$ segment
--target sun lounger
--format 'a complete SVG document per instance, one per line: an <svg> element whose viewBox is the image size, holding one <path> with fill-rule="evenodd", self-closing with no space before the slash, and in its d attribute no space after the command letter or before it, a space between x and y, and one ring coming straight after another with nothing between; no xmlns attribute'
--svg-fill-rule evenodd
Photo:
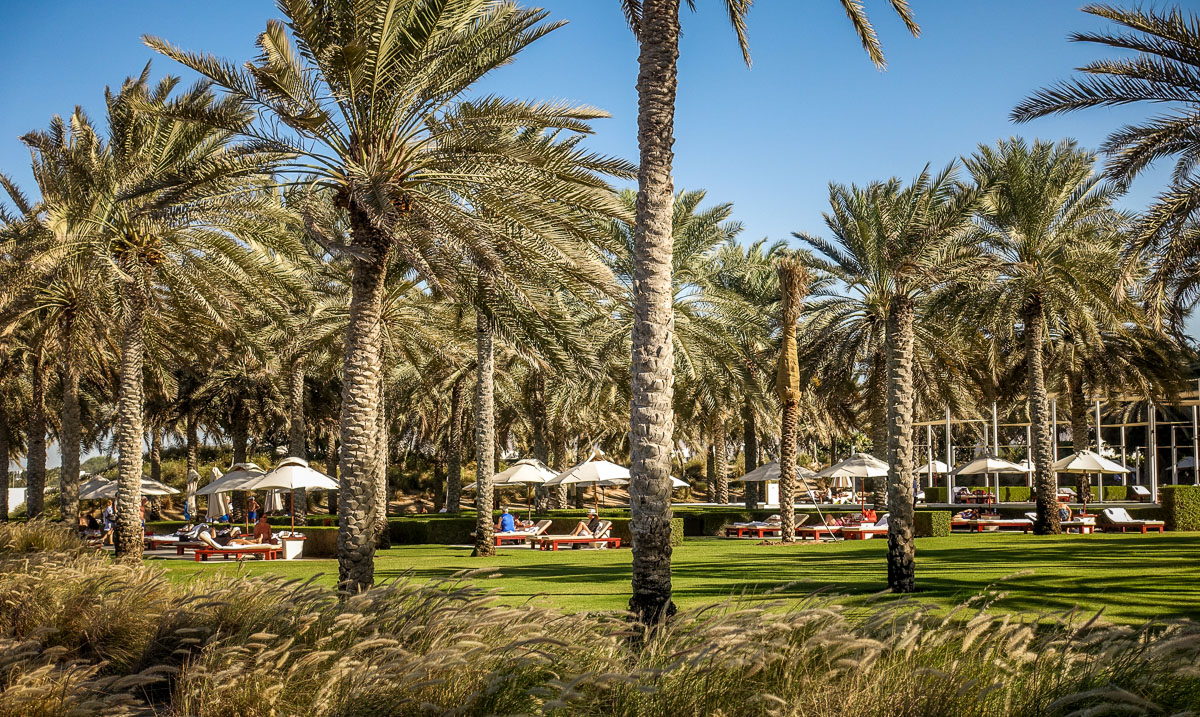
<svg viewBox="0 0 1200 717"><path fill-rule="evenodd" d="M742 538L747 536L761 539L767 537L773 537L781 535L781 527L779 523L771 523L755 521L746 523L735 523L726 527L725 532L726 537L731 537Z"/></svg>
<svg viewBox="0 0 1200 717"><path fill-rule="evenodd" d="M1101 513L1101 526L1105 532L1114 532L1118 531L1123 533L1130 529L1135 529L1144 534L1149 530L1156 530L1161 534L1164 530L1165 525L1163 521L1134 519L1125 508L1106 508Z"/></svg>
<svg viewBox="0 0 1200 717"><path fill-rule="evenodd" d="M544 519L540 521L531 529L519 531L499 532L495 533L495 538L497 546L508 544L521 544L530 539L544 534L552 524L553 521Z"/></svg>
<svg viewBox="0 0 1200 717"><path fill-rule="evenodd" d="M232 557L241 558L246 555L262 555L265 560L274 560L282 557L283 551L282 547L270 545L229 545L216 548L208 547L194 549L194 561L206 561L209 557L219 555L226 559Z"/></svg>
<svg viewBox="0 0 1200 717"><path fill-rule="evenodd" d="M843 530L843 526L818 524L810 526L798 526L796 529L796 535L802 539L809 539L818 540L825 536L833 537L840 534Z"/></svg>
<svg viewBox="0 0 1200 717"><path fill-rule="evenodd" d="M532 549L553 550L558 550L558 546L566 544L575 545L591 545L595 548L620 547L620 539L610 537L612 525L611 521L601 520L594 535L541 535L530 538L530 544Z"/></svg>
<svg viewBox="0 0 1200 717"><path fill-rule="evenodd" d="M1094 516L1080 516L1066 521L1060 521L1060 526L1065 530L1072 531L1077 529L1080 534L1093 534L1096 526L1096 520ZM1024 515L1031 521L1036 522L1036 512L1028 512Z"/></svg>
<svg viewBox="0 0 1200 717"><path fill-rule="evenodd" d="M1007 528L1019 528L1025 533L1029 533L1033 526L1033 521L1026 519L982 518L978 519L952 519L951 528L965 528L970 532L983 532L987 529L1001 530Z"/></svg>
<svg viewBox="0 0 1200 717"><path fill-rule="evenodd" d="M888 532L888 514L884 514L878 521L872 524L866 523L858 525L842 526L841 534L844 539L851 540L862 540L869 539L878 535L882 535L886 536Z"/></svg>
<svg viewBox="0 0 1200 717"><path fill-rule="evenodd" d="M1130 492L1141 502L1149 502L1152 497L1150 490L1144 486L1136 485L1130 487Z"/></svg>
<svg viewBox="0 0 1200 717"><path fill-rule="evenodd" d="M145 546L147 550L154 550L165 547L173 547L180 542L179 536L173 535L150 535L144 537Z"/></svg>

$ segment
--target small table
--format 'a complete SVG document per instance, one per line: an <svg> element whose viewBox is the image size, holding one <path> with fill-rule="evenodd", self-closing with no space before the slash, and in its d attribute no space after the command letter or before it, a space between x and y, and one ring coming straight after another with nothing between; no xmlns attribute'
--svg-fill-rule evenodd
<svg viewBox="0 0 1200 717"><path fill-rule="evenodd" d="M282 559L287 560L299 559L303 555L304 541L307 539L303 536L293 536L291 537L279 538L282 549Z"/></svg>

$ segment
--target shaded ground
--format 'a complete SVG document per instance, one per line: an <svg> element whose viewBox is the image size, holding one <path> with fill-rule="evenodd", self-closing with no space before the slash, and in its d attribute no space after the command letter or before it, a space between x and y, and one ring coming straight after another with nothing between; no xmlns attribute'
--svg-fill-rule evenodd
<svg viewBox="0 0 1200 717"><path fill-rule="evenodd" d="M1022 534L962 535L918 540L918 581L921 600L949 607L994 586L1002 593L993 608L998 611L1058 611L1078 607L1089 612L1103 608L1109 620L1130 622L1159 617L1200 617L1200 533L1169 533L1165 535L1072 535L1046 538ZM819 590L843 597L838 601L860 605L884 587L886 540L797 545L793 547L756 545L756 541L695 538L675 550L673 565L675 600L684 608L744 595L760 598L801 598ZM566 610L623 609L628 598L631 556L628 550L564 550L550 552L506 548L494 559L471 559L469 548L446 546L400 546L378 553L376 581L408 576L419 581L445 577L462 570L493 568L498 572L485 579L508 601L541 600ZM333 585L337 572L336 560L315 560L211 564L149 558L178 580L218 571L279 574L306 579L321 572L320 582Z"/></svg>

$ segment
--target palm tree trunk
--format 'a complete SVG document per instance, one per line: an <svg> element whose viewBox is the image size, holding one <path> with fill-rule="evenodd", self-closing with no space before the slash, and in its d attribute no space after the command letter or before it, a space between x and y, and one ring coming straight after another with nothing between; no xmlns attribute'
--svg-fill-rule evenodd
<svg viewBox="0 0 1200 717"><path fill-rule="evenodd" d="M713 422L713 433L714 473L713 480L716 502L720 504L725 505L729 503L729 497L727 447L727 432L725 423L723 418L715 418Z"/></svg>
<svg viewBox="0 0 1200 717"><path fill-rule="evenodd" d="M389 449L386 415L385 385L381 374L379 386L379 405L377 413L378 462L376 475L375 506L374 516L375 526L374 536L377 550L391 548L388 518L388 508L390 493L388 477Z"/></svg>
<svg viewBox="0 0 1200 717"><path fill-rule="evenodd" d="M463 403L464 381L463 377L459 377L453 384L451 393L450 422L448 433L448 470L446 486L446 499L447 513L459 514L461 507L462 471L463 437Z"/></svg>
<svg viewBox="0 0 1200 717"><path fill-rule="evenodd" d="M354 259L349 319L343 367L343 385L340 428L341 437L338 515L339 585L344 592L356 592L372 587L374 571L374 535L373 512L378 445L376 418L379 396L382 307L385 285L388 244L380 232L370 224L369 218L352 203L350 215L354 245L366 253L366 259Z"/></svg>
<svg viewBox="0 0 1200 717"><path fill-rule="evenodd" d="M247 463L248 425L248 408L244 400L236 397L233 409L231 431L232 465ZM247 518L247 494L243 491L234 491L231 495L231 507L232 517L235 522L240 522Z"/></svg>
<svg viewBox="0 0 1200 717"><path fill-rule="evenodd" d="M1026 311L1024 325L1026 358L1028 369L1028 391L1029 411L1034 443L1034 472L1033 481L1035 490L1036 514L1034 533L1041 535L1062 533L1057 507L1055 479L1051 468L1052 460L1052 448L1049 418L1049 408L1044 375L1044 322L1040 300L1034 298Z"/></svg>
<svg viewBox="0 0 1200 717"><path fill-rule="evenodd" d="M790 543L795 541L795 496L797 436L799 413L799 368L796 332L808 276L803 265L797 257L782 257L778 269L781 297L781 315L782 337L776 375L776 390L782 406L779 492L782 542Z"/></svg>
<svg viewBox="0 0 1200 717"><path fill-rule="evenodd" d="M475 495L476 523L475 546L472 555L483 557L495 555L493 515L493 486L495 439L494 398L494 327L484 308L476 308L477 380L475 398L475 429L476 487Z"/></svg>
<svg viewBox="0 0 1200 717"><path fill-rule="evenodd" d="M546 401L545 396L545 375L539 371L534 374L530 399L532 432L532 448L534 457L544 464L549 464L549 450ZM550 508L550 488L543 485L537 485L535 489L534 508L540 515Z"/></svg>
<svg viewBox="0 0 1200 717"><path fill-rule="evenodd" d="M1084 391L1083 378L1081 374L1073 371L1068 374L1068 388L1070 404L1070 423L1072 431L1072 448L1075 453L1090 447L1089 437L1088 406ZM1077 490L1080 500L1086 503L1093 501L1089 474L1081 473L1078 477L1078 483Z"/></svg>
<svg viewBox="0 0 1200 717"><path fill-rule="evenodd" d="M8 494L10 483L9 467L11 458L10 453L10 441L8 416L4 407L0 404L0 522L8 522L10 509Z"/></svg>
<svg viewBox="0 0 1200 717"><path fill-rule="evenodd" d="M194 410L188 413L185 419L186 448L187 454L186 458L188 479L187 490L185 497L187 514L194 520L198 519L196 501L194 493L198 487L199 479L198 448L198 416Z"/></svg>
<svg viewBox="0 0 1200 717"><path fill-rule="evenodd" d="M339 482L340 470L340 464L336 434L331 430L327 433L326 442L326 471L335 482ZM327 508L330 515L338 514L338 489L327 491Z"/></svg>
<svg viewBox="0 0 1200 717"><path fill-rule="evenodd" d="M116 417L115 440L118 450L118 484L115 505L116 523L114 531L115 550L119 559L132 563L140 563L144 546L144 536L140 518L141 487L143 460L143 420L144 403L143 382L144 330L143 324L148 297L139 282L143 277L136 274L125 290L125 317L121 347L120 384Z"/></svg>
<svg viewBox="0 0 1200 717"><path fill-rule="evenodd" d="M307 460L307 432L304 402L305 375L302 360L297 359L293 364L288 375L289 410L288 415L288 455ZM292 491L292 516L299 525L306 525L308 506L308 497L305 489L301 488Z"/></svg>
<svg viewBox="0 0 1200 717"><path fill-rule="evenodd" d="M79 392L79 373L76 365L73 329L73 319L67 319L63 327L63 344L61 426L59 445L61 458L60 469L60 508L63 522L73 527L78 524L80 507L79 496L80 454L81 434Z"/></svg>
<svg viewBox="0 0 1200 717"><path fill-rule="evenodd" d="M671 597L670 457L673 434L673 321L672 298L673 130L679 48L679 0L645 0L639 29L638 134L640 160L636 209L633 280L634 316L632 335L630 447L631 451L630 503L633 564L630 609L644 624L657 624L676 612Z"/></svg>
<svg viewBox="0 0 1200 717"><path fill-rule="evenodd" d="M561 430L556 429L553 447L553 461L552 466L553 470L561 472L567 469L567 455L568 449L566 437ZM568 485L559 485L554 487L552 494L551 507L555 509L565 509L568 504Z"/></svg>
<svg viewBox="0 0 1200 717"><path fill-rule="evenodd" d="M31 378L31 402L29 428L27 443L26 499L27 516L31 519L42 516L44 512L44 495L46 484L46 458L45 367L40 346L35 352Z"/></svg>
<svg viewBox="0 0 1200 717"><path fill-rule="evenodd" d="M742 411L743 423L744 458L744 472L748 473L758 467L758 445L756 427L755 413L749 397L746 397ZM760 498L758 494L759 484L754 482L745 482L745 504L747 509L755 509Z"/></svg>
<svg viewBox="0 0 1200 717"><path fill-rule="evenodd" d="M150 452L149 458L150 468L150 477L152 481L161 482L162 474L161 451L161 430L156 427L151 429ZM153 520L158 520L162 519L160 496L149 496L149 506L148 517Z"/></svg>
<svg viewBox="0 0 1200 717"><path fill-rule="evenodd" d="M912 428L915 393L913 378L914 308L911 298L902 294L891 300L887 330L888 366L888 455L889 471L887 488L889 512L888 531L888 585L895 592L915 592L915 526L913 485L914 455Z"/></svg>
<svg viewBox="0 0 1200 717"><path fill-rule="evenodd" d="M868 379L867 391L870 411L872 450L872 455L883 461L888 461L888 442L889 438L888 417L888 390L889 384L886 336L872 336L871 373ZM886 511L888 507L887 498L887 479L882 477L867 478L867 484L871 497L872 507L877 511Z"/></svg>

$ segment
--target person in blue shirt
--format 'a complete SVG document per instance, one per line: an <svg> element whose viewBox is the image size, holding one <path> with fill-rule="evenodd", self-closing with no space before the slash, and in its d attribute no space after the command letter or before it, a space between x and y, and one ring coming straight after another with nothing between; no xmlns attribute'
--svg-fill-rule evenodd
<svg viewBox="0 0 1200 717"><path fill-rule="evenodd" d="M504 508L496 527L498 532L513 532L516 528L514 518L509 512L507 508Z"/></svg>

